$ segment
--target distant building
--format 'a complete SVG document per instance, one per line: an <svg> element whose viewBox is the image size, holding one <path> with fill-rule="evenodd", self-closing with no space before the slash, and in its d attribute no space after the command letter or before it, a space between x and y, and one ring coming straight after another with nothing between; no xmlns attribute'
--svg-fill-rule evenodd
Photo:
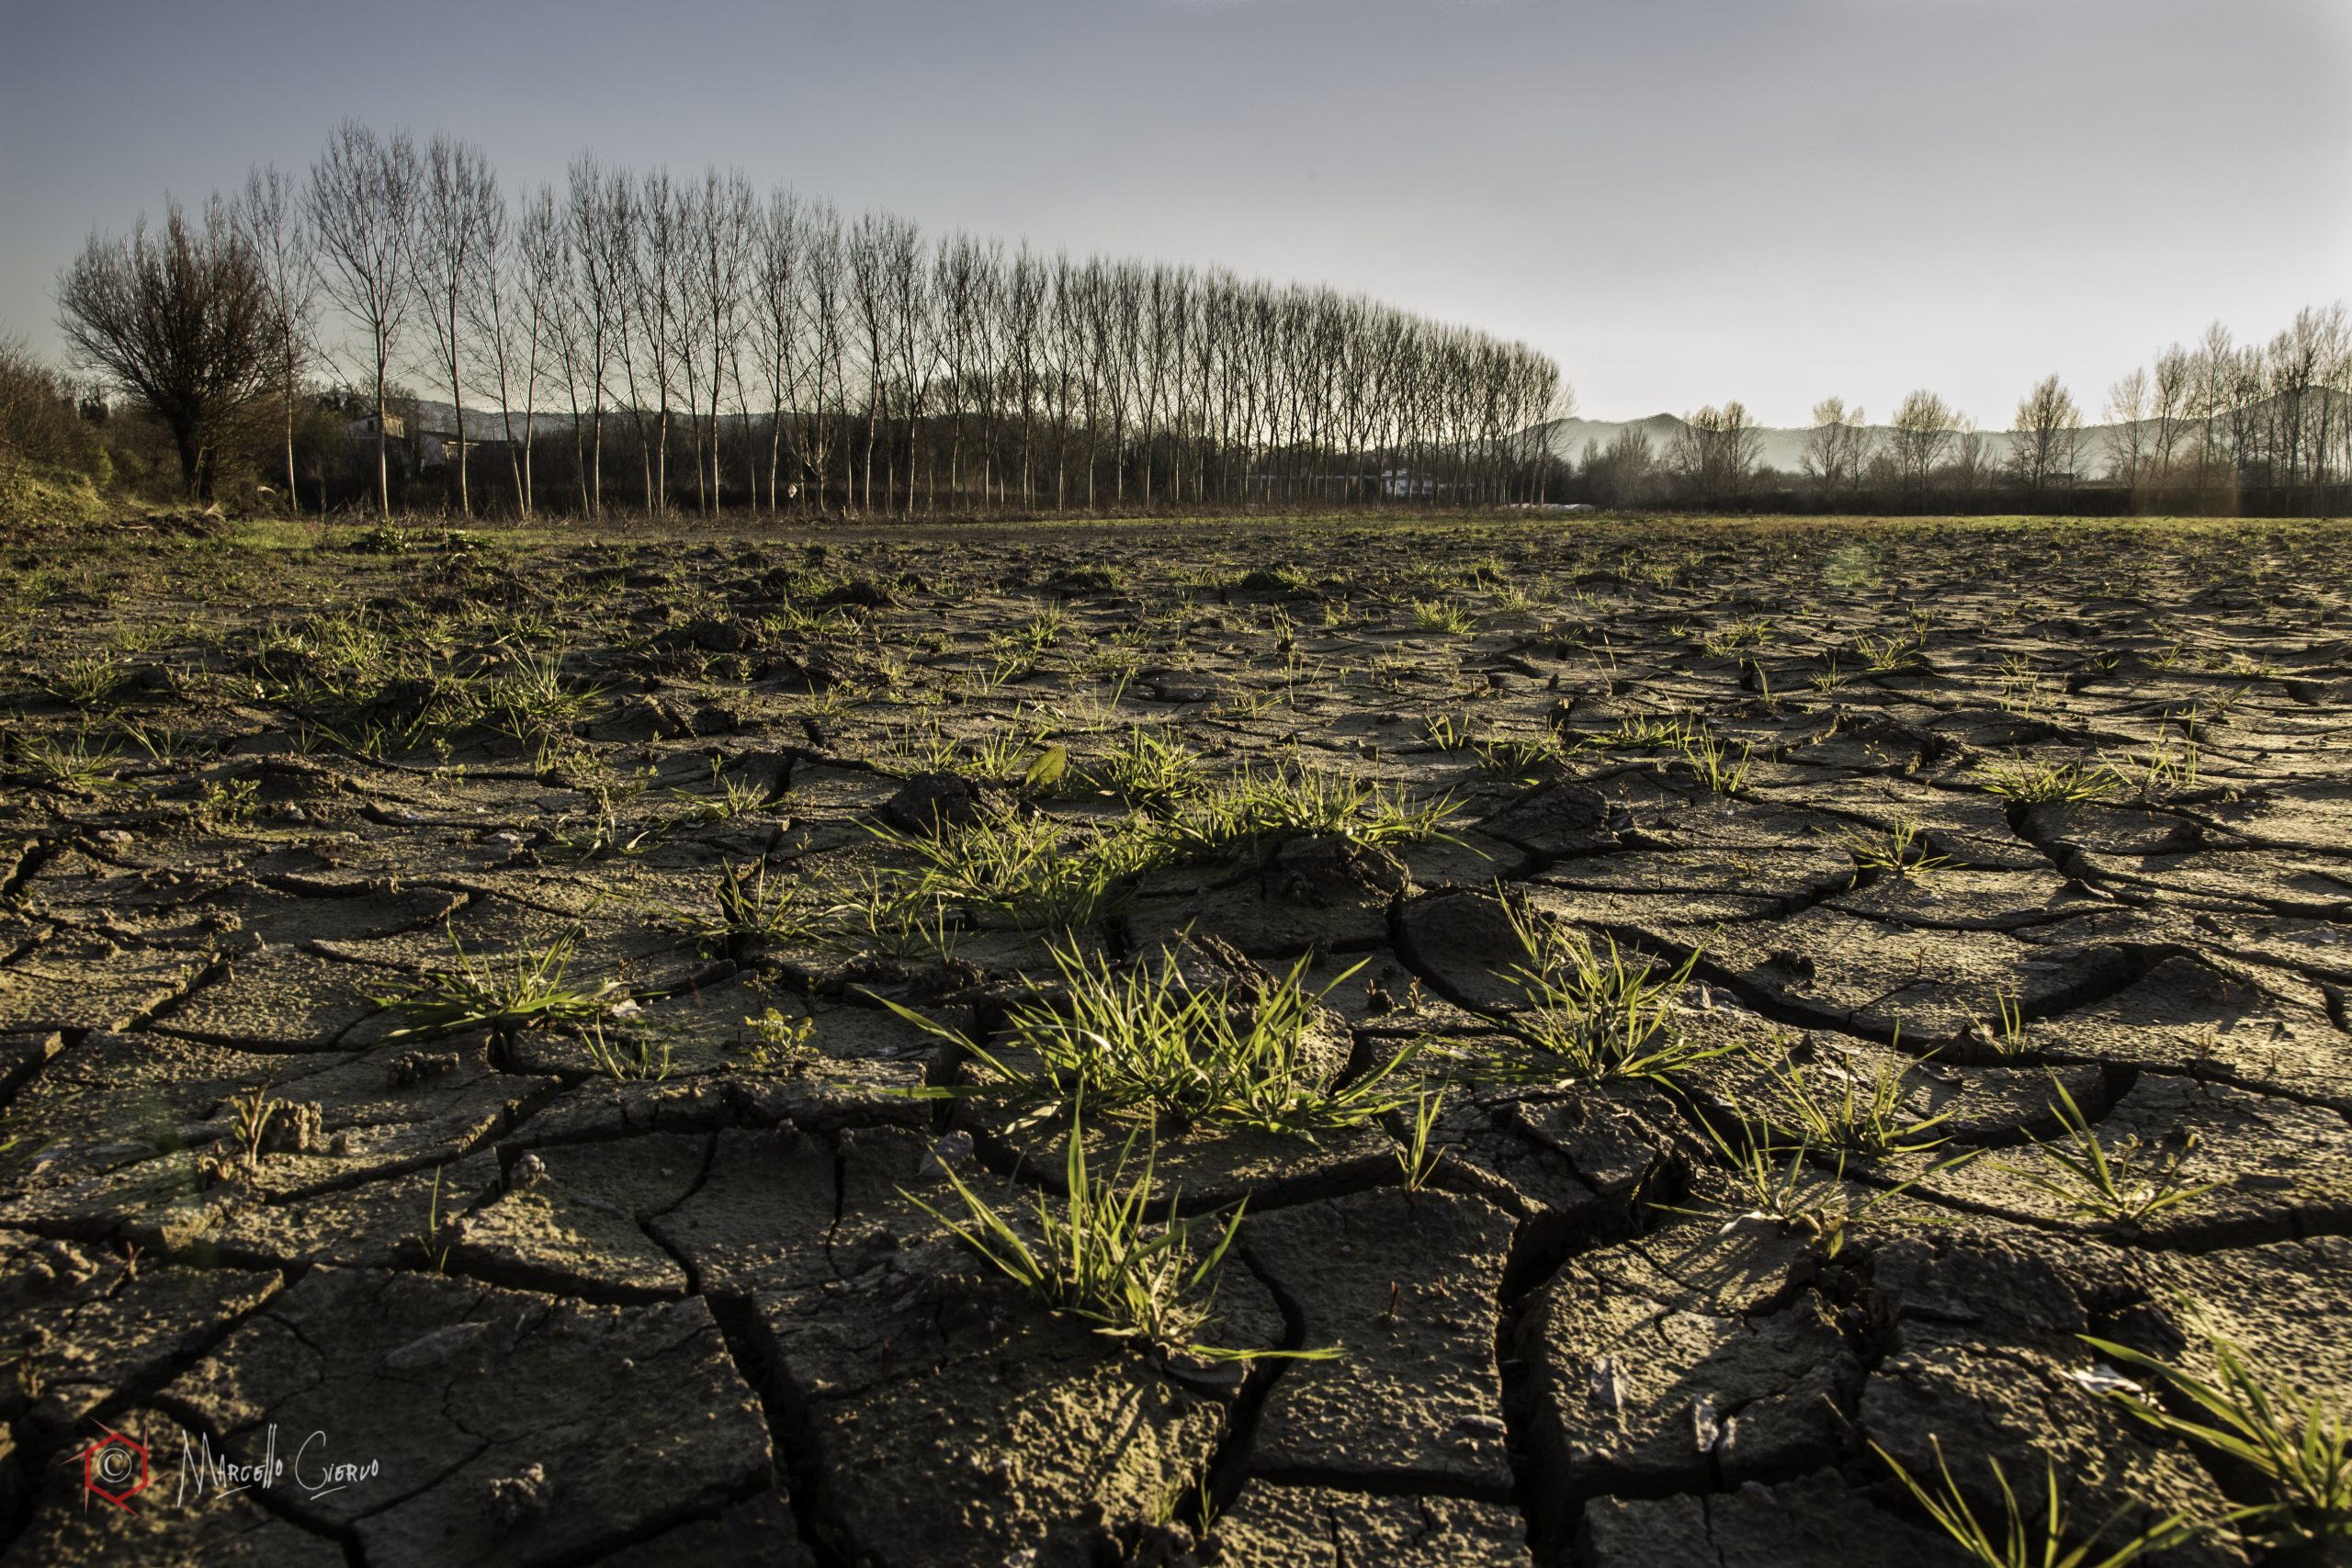
<svg viewBox="0 0 2352 1568"><path fill-rule="evenodd" d="M347 438L356 443L363 442L372 444L376 441L378 434L376 415L370 413L346 421L345 433ZM406 440L406 423L400 415L387 415L384 423L384 433L392 441Z"/></svg>

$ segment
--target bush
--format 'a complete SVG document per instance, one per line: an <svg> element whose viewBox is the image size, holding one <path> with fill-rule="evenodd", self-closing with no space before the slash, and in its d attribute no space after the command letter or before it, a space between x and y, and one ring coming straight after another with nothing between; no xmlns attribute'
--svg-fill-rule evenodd
<svg viewBox="0 0 2352 1568"><path fill-rule="evenodd" d="M93 520L104 511L97 491L113 478L112 464L96 432L79 413L71 383L31 355L20 341L0 338L0 519Z"/></svg>

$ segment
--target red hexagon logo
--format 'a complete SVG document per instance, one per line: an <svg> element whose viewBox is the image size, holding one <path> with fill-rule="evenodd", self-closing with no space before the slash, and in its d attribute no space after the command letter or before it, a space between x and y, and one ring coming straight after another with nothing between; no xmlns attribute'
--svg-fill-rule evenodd
<svg viewBox="0 0 2352 1568"><path fill-rule="evenodd" d="M104 1429L105 1436L86 1446L81 1456L85 1476L85 1494L97 1496L130 1514L130 1499L146 1488L152 1480L148 1448L144 1443L110 1429Z"/></svg>

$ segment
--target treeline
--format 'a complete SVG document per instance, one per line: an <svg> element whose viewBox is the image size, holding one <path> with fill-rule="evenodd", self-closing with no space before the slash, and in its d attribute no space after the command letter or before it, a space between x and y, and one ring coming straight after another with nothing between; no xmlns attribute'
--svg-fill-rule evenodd
<svg viewBox="0 0 2352 1568"><path fill-rule="evenodd" d="M877 513L1384 503L1477 505L1534 500L1565 470L1543 444L1544 423L1569 406L1556 365L1527 348L1322 288L1270 284L1223 271L1038 253L957 233L929 239L906 218L857 215L713 169L688 179L575 159L563 184L507 192L479 149L444 135L424 143L346 121L306 175L258 168L237 195L120 240L95 239L58 281L62 322L75 354L171 431L190 491L209 491L232 447L248 451L257 409L275 410L274 477L300 506L319 508L349 468L323 462L315 428L338 378L366 396L367 486L377 507L445 500L460 513L507 506L522 513L824 507ZM424 389L428 417L403 422L395 407L404 375ZM436 432L428 412L442 402L466 412Z"/></svg>
<svg viewBox="0 0 2352 1568"><path fill-rule="evenodd" d="M2234 514L2335 514L2352 509L2352 323L2342 304L2303 310L2268 342L2239 345L2218 322L2194 345L2173 344L2109 388L2097 428L2057 376L2042 378L2021 398L2007 430L1988 432L1925 389L1907 395L1883 427L1834 396L1818 403L1793 462L1776 468L1765 462L1765 434L1738 401L1690 412L1662 441L1635 425L1585 449L1564 490L1575 499L1607 506L1679 506L1713 510L1950 513L1997 511Z"/></svg>

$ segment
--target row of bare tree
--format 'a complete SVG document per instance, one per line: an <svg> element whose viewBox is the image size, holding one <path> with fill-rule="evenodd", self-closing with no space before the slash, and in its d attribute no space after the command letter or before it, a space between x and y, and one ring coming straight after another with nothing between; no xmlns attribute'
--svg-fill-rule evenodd
<svg viewBox="0 0 2352 1568"><path fill-rule="evenodd" d="M575 159L564 183L507 195L479 149L440 134L424 142L345 121L305 178L257 168L232 203L214 203L200 231L173 210L170 233L235 254L266 307L255 330L266 347L245 378L277 391L291 493L304 380L336 362L373 396L376 501L391 508L395 382L410 367L455 409L451 501L470 514L486 447L521 513L832 503L871 512L1021 510L1204 504L1333 505L1400 499L1473 505L1532 498L1554 465L1541 430L1571 397L1548 356L1324 288L1270 285L1224 272L1012 250L958 232L928 241L910 220L878 212L847 219L830 206L712 169L690 180ZM121 323L84 314L78 279L135 275L151 246L141 228L130 242L96 241L62 280L66 316L87 359L142 390L102 351Z"/></svg>
<svg viewBox="0 0 2352 1568"><path fill-rule="evenodd" d="M1988 502L2063 511L2089 499L2110 510L2230 512L2250 503L2263 511L2306 513L2340 503L2352 477L2352 320L2342 304L2304 310L2268 343L2238 345L2218 322L2192 347L2176 344L2110 387L2100 427L2086 427L2081 406L2056 375L2042 378L2020 400L2007 431L1987 433L1928 389L1911 391L1883 427L1835 396L1815 404L1794 473L1764 467L1765 434L1739 401L1686 414L1660 441L1635 425L1586 452L1574 483L1577 493L1614 505L1670 503L1718 509L1770 501L1825 510L1973 510Z"/></svg>

